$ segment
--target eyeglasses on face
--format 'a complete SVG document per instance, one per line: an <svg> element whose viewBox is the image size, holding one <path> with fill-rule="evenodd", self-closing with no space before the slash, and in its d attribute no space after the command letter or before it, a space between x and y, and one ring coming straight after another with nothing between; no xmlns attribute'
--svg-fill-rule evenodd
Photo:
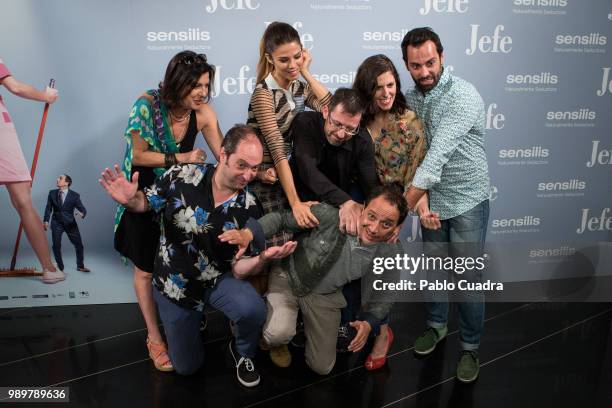
<svg viewBox="0 0 612 408"><path fill-rule="evenodd" d="M339 131L343 130L347 136L352 136L356 135L359 131L360 127L354 128L348 127L340 123L332 118L331 112L329 112L328 116L328 120L329 122L336 131Z"/></svg>

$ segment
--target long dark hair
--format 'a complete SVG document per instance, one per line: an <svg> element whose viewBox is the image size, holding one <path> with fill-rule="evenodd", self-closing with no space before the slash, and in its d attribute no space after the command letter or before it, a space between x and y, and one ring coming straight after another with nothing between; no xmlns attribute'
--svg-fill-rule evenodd
<svg viewBox="0 0 612 408"><path fill-rule="evenodd" d="M207 62L206 54L197 54L192 51L182 51L175 55L168 64L163 82L159 84L161 101L169 108L180 105L181 101L194 89L203 74L208 73L210 80L207 95L204 102L209 102L214 79L215 67Z"/></svg>
<svg viewBox="0 0 612 408"><path fill-rule="evenodd" d="M362 125L366 126L373 120L378 110L374 98L375 91L377 86L377 77L387 72L391 72L394 77L396 84L396 92L394 101L392 106L390 112L395 114L397 113L401 114L408 109L407 103L405 97L402 93L399 75L392 61L386 56L382 54L367 57L359 67L353 84L353 88L360 92L366 106L361 121Z"/></svg>
<svg viewBox="0 0 612 408"><path fill-rule="evenodd" d="M298 33L296 29L287 23L275 21L268 25L260 41L259 51L260 53L256 71L256 82L258 83L262 80L273 70L273 65L266 59L266 54L270 55L280 46L289 43L296 42L301 45L301 41Z"/></svg>

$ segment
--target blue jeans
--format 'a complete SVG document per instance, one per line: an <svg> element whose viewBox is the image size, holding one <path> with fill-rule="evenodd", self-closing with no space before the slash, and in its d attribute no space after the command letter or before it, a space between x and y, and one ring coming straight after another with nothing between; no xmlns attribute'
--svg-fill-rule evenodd
<svg viewBox="0 0 612 408"><path fill-rule="evenodd" d="M347 306L341 310L341 325L348 325L348 323L359 319L362 304L361 287L361 278L352 281L343 286L342 293L347 303ZM389 316L387 315L381 320L373 325L370 335L375 337L379 335L380 331L380 326L389 323Z"/></svg>
<svg viewBox="0 0 612 408"><path fill-rule="evenodd" d="M485 238L489 215L489 200L487 199L465 213L449 219L441 221L441 228L437 230L422 229L424 251L427 256L456 257L479 257L483 255ZM463 301L458 302L460 338L461 345L464 350L475 350L479 347L484 321L484 292L475 290L460 292ZM448 293L444 291L426 291L425 296L426 301L427 323L428 327L441 328L447 325L449 308ZM440 270L427 270L427 279L430 283L436 280L452 282L456 281L458 277L469 282L482 282L482 271L474 269L461 274ZM449 277L449 273L455 276Z"/></svg>
<svg viewBox="0 0 612 408"><path fill-rule="evenodd" d="M251 358L255 356L257 344L264 323L266 319L266 307L264 301L249 282L235 279L232 274L228 272L221 277L213 288L206 290L204 302L219 310L236 323L236 349L241 356ZM163 295L154 287L153 294L163 323L167 341L169 357L177 373L185 375L191 374L197 371L203 363L204 351L201 339L200 328L203 312L178 306Z"/></svg>

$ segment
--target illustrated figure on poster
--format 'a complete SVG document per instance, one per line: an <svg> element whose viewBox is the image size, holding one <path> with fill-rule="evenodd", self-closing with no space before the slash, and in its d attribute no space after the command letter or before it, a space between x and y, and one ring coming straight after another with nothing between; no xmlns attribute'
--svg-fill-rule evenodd
<svg viewBox="0 0 612 408"><path fill-rule="evenodd" d="M43 271L43 283L55 283L65 279L63 272L57 271L51 260L47 239L45 235L40 217L34 208L31 196L31 176L20 146L15 127L3 101L0 95L0 183L5 185L9 193L11 203L18 213L28 240L40 263ZM58 91L48 87L43 91L38 90L32 86L22 82L13 77L11 73L0 58L0 84L7 88L12 94L24 98L52 104L58 97Z"/></svg>
<svg viewBox="0 0 612 408"><path fill-rule="evenodd" d="M49 191L44 216L44 226L45 232L49 227L49 219L51 219L52 245L54 255L57 266L61 271L65 270L61 252L61 241L63 233L66 233L70 241L74 246L76 251L77 265L77 270L83 272L90 272L90 269L86 268L84 264L84 249L81 237L75 216L80 216L83 220L87 212L81 201L79 194L70 189L72 182L70 175L62 174L56 180L57 189Z"/></svg>

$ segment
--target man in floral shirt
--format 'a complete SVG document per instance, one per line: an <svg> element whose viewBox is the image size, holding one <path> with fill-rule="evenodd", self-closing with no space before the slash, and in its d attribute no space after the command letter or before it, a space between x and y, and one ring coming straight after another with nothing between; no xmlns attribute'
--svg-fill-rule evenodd
<svg viewBox="0 0 612 408"><path fill-rule="evenodd" d="M252 360L266 315L266 306L262 299L248 282L235 279L230 271L237 273L249 270L259 271L270 259L281 258L291 253L295 247L295 241L263 252L259 255L232 263L236 248L217 239L224 231L245 226L262 215L261 207L255 196L248 191L247 185L255 176L257 168L262 161L263 149L261 141L251 128L243 125L237 125L229 130L223 142L219 162L216 167L210 164L190 164L173 166L144 193L137 190L138 173L134 173L131 184L116 167L115 172L106 169L100 182L114 199L131 211L142 212L152 208L161 214L163 221L158 253L155 262L153 278L154 294L164 326L169 348L169 356L176 371L181 374L192 374L202 365L203 357L199 326L206 303L220 310L236 324L236 339L230 343L230 351L235 360L238 380L246 387L256 386L261 381Z"/></svg>

